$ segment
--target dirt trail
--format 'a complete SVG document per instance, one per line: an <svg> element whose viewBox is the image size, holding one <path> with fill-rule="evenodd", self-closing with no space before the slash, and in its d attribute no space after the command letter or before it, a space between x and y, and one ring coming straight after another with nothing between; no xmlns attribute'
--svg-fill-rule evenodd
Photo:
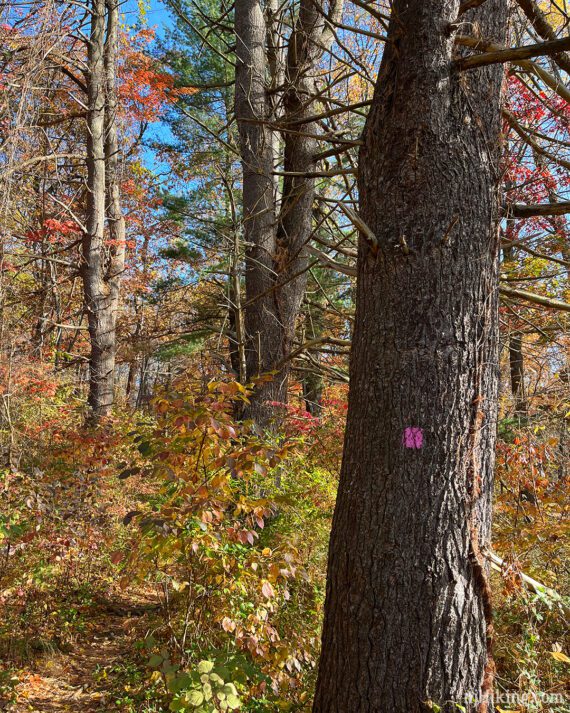
<svg viewBox="0 0 570 713"><path fill-rule="evenodd" d="M120 710L115 703L118 683L122 689L121 673L111 671L114 665L125 663L132 655L134 642L139 638L143 615L150 609L155 609L156 605L129 600L110 603L98 607L90 622L90 631L73 645L73 649L69 653L55 652L45 654L31 665L18 687L18 702L8 710L12 713L54 712L103 713ZM107 675L103 672L107 666Z"/></svg>

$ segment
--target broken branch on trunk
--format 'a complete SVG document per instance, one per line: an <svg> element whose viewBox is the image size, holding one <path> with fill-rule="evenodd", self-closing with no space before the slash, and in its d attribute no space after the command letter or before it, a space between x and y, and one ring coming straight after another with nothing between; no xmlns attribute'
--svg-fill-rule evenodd
<svg viewBox="0 0 570 713"><path fill-rule="evenodd" d="M470 10L478 7L483 4L487 0L467 0L461 4L459 8L458 14L461 15Z"/></svg>

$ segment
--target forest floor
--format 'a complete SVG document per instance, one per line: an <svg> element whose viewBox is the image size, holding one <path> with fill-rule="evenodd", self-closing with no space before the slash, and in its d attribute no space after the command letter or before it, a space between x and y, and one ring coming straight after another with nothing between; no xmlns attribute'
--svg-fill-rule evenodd
<svg viewBox="0 0 570 713"><path fill-rule="evenodd" d="M148 628L148 615L159 606L151 597L138 594L95 603L89 615L89 628L81 638L66 651L53 650L44 653L28 665L20 674L20 683L17 688L17 703L7 709L10 713L53 712L64 712L98 713L129 709L131 685L137 678L137 666L132 657L137 643Z"/></svg>

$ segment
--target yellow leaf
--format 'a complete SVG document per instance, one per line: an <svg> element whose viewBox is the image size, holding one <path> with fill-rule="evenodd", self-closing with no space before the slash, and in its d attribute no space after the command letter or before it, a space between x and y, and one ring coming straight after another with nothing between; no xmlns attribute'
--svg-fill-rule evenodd
<svg viewBox="0 0 570 713"><path fill-rule="evenodd" d="M561 652L555 651L551 651L550 653L553 658L558 661L561 662L565 663L570 664L570 659L568 656Z"/></svg>
<svg viewBox="0 0 570 713"><path fill-rule="evenodd" d="M512 710L502 709L497 706L496 710L497 708L498 713L522 713L518 710Z"/></svg>

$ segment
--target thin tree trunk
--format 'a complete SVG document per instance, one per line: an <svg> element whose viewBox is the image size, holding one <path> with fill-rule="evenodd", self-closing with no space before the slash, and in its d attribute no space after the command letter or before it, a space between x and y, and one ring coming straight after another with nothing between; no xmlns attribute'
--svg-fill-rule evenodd
<svg viewBox="0 0 570 713"><path fill-rule="evenodd" d="M109 413L113 402L113 367L111 338L111 326L106 305L108 297L104 279L105 252L104 247L105 207L105 100L106 89L104 56L105 52L105 0L92 0L91 13L91 30L88 53L88 91L87 154L88 190L86 231L83 238L83 260L82 271L85 303L88 316L88 325L91 344L88 404L90 408L90 418L95 421Z"/></svg>
<svg viewBox="0 0 570 713"><path fill-rule="evenodd" d="M320 418L322 414L323 377L319 370L319 365L321 361L321 352L317 349L312 354L312 361L314 368L307 370L304 374L302 379L303 397L305 404L306 411L315 417ZM307 325L307 330L310 339L317 339L322 337L324 332L324 311L320 308L316 309L308 304L306 307L305 317ZM324 301L321 294L319 292L315 298L317 305L321 305Z"/></svg>
<svg viewBox="0 0 570 713"><path fill-rule="evenodd" d="M146 407L151 400L152 392L152 376L151 372L152 366L150 357L145 355L141 360L139 389L137 395L136 403L135 405L137 409Z"/></svg>
<svg viewBox="0 0 570 713"><path fill-rule="evenodd" d="M322 652L314 708L315 713L417 713L430 710L430 700L446 711L457 710L452 701L471 711L487 711L492 684L490 596L482 550L489 541L498 377L498 204L497 197L502 67L492 66L459 75L453 65L454 41L450 23L457 19L459 0L394 0L387 44L361 150L359 176L362 218L378 238L378 250L361 238L358 262L358 287L345 450L330 545ZM466 22L477 23L482 35L504 43L507 25L507 0L490 0L461 18Z"/></svg>
<svg viewBox="0 0 570 713"><path fill-rule="evenodd" d="M232 258L231 272L229 277L228 288L228 320L230 328L229 347L229 353L231 366L237 380L242 384L246 382L246 369L245 354L243 332L243 316L241 304L241 290L239 270L239 265L236 259Z"/></svg>
<svg viewBox="0 0 570 713"><path fill-rule="evenodd" d="M302 380L303 396L306 411L314 417L321 418L322 412L323 377L315 371L307 371ZM320 359L316 353L315 360Z"/></svg>
<svg viewBox="0 0 570 713"><path fill-rule="evenodd" d="M134 390L137 372L137 368L138 364L136 358L132 358L129 363L126 384L125 391L125 395L127 404L131 404L133 397ZM136 395L135 398L136 401Z"/></svg>
<svg viewBox="0 0 570 713"><path fill-rule="evenodd" d="M523 416L527 416L527 407L525 395L524 366L524 358L522 350L522 335L518 332L511 330L508 336L508 349L511 392L513 400L515 415ZM515 252L513 247L502 248L505 262L509 262L515 259Z"/></svg>
<svg viewBox="0 0 570 713"><path fill-rule="evenodd" d="M105 50L106 98L106 110L105 121L106 129L105 152L106 168L107 212L110 240L108 265L105 276L108 292L108 307L112 333L111 337L112 367L114 373L116 350L116 324L120 301L120 288L125 265L126 239L126 226L121 204L121 168L118 129L117 53L119 40L118 36L119 20L119 0L106 0L107 12L107 34Z"/></svg>
<svg viewBox="0 0 570 713"><path fill-rule="evenodd" d="M83 240L83 274L84 295L88 317L88 325L91 344L88 404L90 409L90 420L94 422L110 414L114 399L114 376L116 345L116 317L121 276L124 266L125 234L124 219L121 212L118 170L118 145L116 119L117 103L115 67L118 36L118 5L116 0L93 0L89 46L87 167L88 171L88 198L86 230ZM110 245L105 245L105 220L108 210Z"/></svg>
<svg viewBox="0 0 570 713"><path fill-rule="evenodd" d="M137 298L136 293L133 297L134 323L134 331L130 339L133 352L130 358L126 392L127 401L130 407L134 409L138 404L138 399L139 389L142 383L145 357L140 354L141 346L141 341L144 341L143 331L145 324L145 312L143 302ZM145 233L141 249L140 258L142 269L141 275L145 279L148 273L149 251L150 236L149 233Z"/></svg>
<svg viewBox="0 0 570 713"><path fill-rule="evenodd" d="M524 382L524 359L522 349L522 337L520 333L511 333L509 336L509 360L510 370L511 390L514 402L515 414L523 417L527 415L527 406L525 397Z"/></svg>

